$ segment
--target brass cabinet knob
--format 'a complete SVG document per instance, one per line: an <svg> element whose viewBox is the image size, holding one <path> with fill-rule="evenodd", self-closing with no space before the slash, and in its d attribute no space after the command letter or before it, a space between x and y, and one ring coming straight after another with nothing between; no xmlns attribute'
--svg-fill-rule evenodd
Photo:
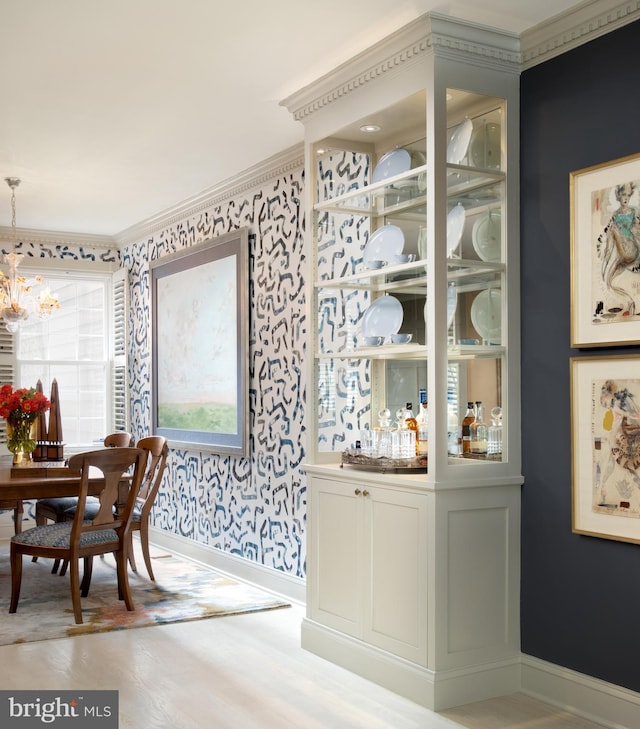
<svg viewBox="0 0 640 729"><path fill-rule="evenodd" d="M355 495L359 496L361 492L360 489L356 488L355 491Z"/></svg>
<svg viewBox="0 0 640 729"><path fill-rule="evenodd" d="M366 488L363 492L363 496L365 496L365 497L369 495L368 489L367 491Z"/></svg>

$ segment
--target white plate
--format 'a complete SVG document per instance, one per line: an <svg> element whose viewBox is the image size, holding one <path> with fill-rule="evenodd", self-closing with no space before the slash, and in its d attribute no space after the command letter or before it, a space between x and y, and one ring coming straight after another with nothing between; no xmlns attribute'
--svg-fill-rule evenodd
<svg viewBox="0 0 640 729"><path fill-rule="evenodd" d="M469 151L470 162L472 166L485 169L500 169L501 151L501 132L500 125L495 123L486 123L479 127L474 131L470 142Z"/></svg>
<svg viewBox="0 0 640 729"><path fill-rule="evenodd" d="M497 289L488 289L479 293L475 298L471 306L470 314L473 325L477 332L484 341L494 344L501 344L501 317L502 309L501 292Z"/></svg>
<svg viewBox="0 0 640 729"><path fill-rule="evenodd" d="M447 256L451 257L453 253L458 246L460 242L464 228L466 216L466 209L459 203L450 210L447 216Z"/></svg>
<svg viewBox="0 0 640 729"><path fill-rule="evenodd" d="M449 329L453 321L456 312L457 306L457 287L455 283L449 283L447 290L447 332Z"/></svg>
<svg viewBox="0 0 640 729"><path fill-rule="evenodd" d="M372 175L372 183L378 182L389 178L407 171L411 168L411 160L409 152L403 149L397 149L387 153L380 159L375 168Z"/></svg>
<svg viewBox="0 0 640 729"><path fill-rule="evenodd" d="M499 261L501 257L501 212L498 210L493 210L478 218L474 224L472 231L472 241L474 249L481 260L486 262Z"/></svg>
<svg viewBox="0 0 640 729"><path fill-rule="evenodd" d="M375 336L381 336L385 338L397 333L402 325L403 317L403 311L402 306L398 299L392 296L386 295L373 302L364 313L361 320L361 332L364 337Z"/></svg>
<svg viewBox="0 0 640 729"><path fill-rule="evenodd" d="M469 119L467 119L454 130L447 147L447 163L452 164L459 164L466 155L473 130L473 122Z"/></svg>
<svg viewBox="0 0 640 729"><path fill-rule="evenodd" d="M388 224L376 230L369 238L363 252L363 262L366 267L369 267L371 261L392 261L394 257L402 253L404 245L404 235L401 229L397 225Z"/></svg>

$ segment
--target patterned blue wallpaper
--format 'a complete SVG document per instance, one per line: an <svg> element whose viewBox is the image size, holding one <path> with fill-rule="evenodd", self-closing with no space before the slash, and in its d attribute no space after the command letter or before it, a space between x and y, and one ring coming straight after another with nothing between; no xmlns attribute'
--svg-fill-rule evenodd
<svg viewBox="0 0 640 729"><path fill-rule="evenodd" d="M250 455L247 459L183 450L171 450L167 477L158 496L153 515L154 526L301 578L305 575L304 531L306 510L306 483L300 468L304 455L306 378L304 361L306 340L303 169L277 177L258 188L215 205L190 218L162 230L145 240L124 247L121 263L129 270L131 318L130 372L132 433L137 437L150 432L151 408L150 281L148 262L246 225L250 231L250 361L249 365Z"/></svg>
<svg viewBox="0 0 640 729"><path fill-rule="evenodd" d="M136 439L151 433L150 261L243 226L250 230L250 360L249 364L250 456L246 459L185 450L171 450L165 479L151 517L156 527L295 576L305 577L306 480L301 468L305 453L306 349L307 327L306 314L306 254L304 246L304 171L301 167L225 200L122 248L121 264L128 269L130 289L130 338L129 361L131 430ZM345 431L345 413L355 407L368 417L367 407L368 373L361 363L350 362L345 372L336 372L335 393L323 403L328 406L320 440L341 444L353 435ZM359 265L369 230L359 217L346 216L342 224L325 229L319 263L321 277L336 276L336 267ZM116 261L118 249L27 243L22 250L26 256L53 259ZM346 153L331 161L324 180L338 193L346 189L367 170L363 161ZM366 302L340 295L335 312L321 307L328 332L345 316L355 324ZM346 260L338 248L347 246Z"/></svg>

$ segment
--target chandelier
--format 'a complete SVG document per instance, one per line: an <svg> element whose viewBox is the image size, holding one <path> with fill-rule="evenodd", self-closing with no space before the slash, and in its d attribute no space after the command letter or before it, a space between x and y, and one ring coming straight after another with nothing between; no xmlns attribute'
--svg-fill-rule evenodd
<svg viewBox="0 0 640 729"><path fill-rule="evenodd" d="M3 260L8 267L8 272L0 271L0 316L9 332L16 332L20 324L32 314L42 318L48 318L53 311L61 307L56 294L51 294L48 288L42 288L44 282L41 276L35 276L32 280L18 274L18 268L24 255L15 250L4 255ZM17 242L16 223L15 189L20 183L20 178L8 177L4 179L11 190L12 224L14 243Z"/></svg>

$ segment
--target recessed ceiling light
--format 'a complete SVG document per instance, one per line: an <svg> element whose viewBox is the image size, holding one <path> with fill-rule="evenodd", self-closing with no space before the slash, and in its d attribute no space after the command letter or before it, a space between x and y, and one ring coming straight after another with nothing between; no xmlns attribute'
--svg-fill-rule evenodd
<svg viewBox="0 0 640 729"><path fill-rule="evenodd" d="M377 132L381 130L381 126L374 124L365 124L360 127L360 131L367 133L372 133Z"/></svg>

